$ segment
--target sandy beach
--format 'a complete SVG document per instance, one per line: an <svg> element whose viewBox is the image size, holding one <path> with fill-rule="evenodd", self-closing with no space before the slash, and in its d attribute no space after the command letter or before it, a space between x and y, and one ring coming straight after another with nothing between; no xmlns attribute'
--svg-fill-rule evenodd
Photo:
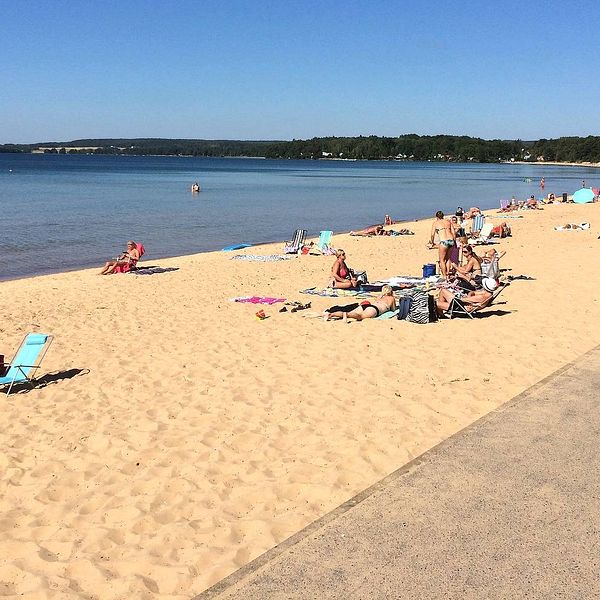
<svg viewBox="0 0 600 600"><path fill-rule="evenodd" d="M190 598L362 490L596 345L600 334L600 292L595 284L600 230L599 205L558 205L522 212L523 218L508 219L514 237L498 241L504 275L528 275L535 280L514 280L482 318L417 325L394 319L345 324L304 317L309 311L278 313L283 305L263 306L231 302L232 297L260 295L312 303L315 313L344 299L299 294L300 289L325 286L333 257L308 255L278 262L231 261L233 253L218 252L154 261L149 247L144 262L168 269L163 273L101 277L88 270L0 283L0 300L4 308L0 351L9 359L27 331L50 333L56 337L43 363L42 374L53 373L55 381L28 392L0 397L0 596L32 598ZM435 262L438 251L425 249L431 221L410 223L414 236L364 238L334 233L333 244L346 250L348 265L367 271L371 280L400 275L420 275L423 263ZM280 254L282 244L247 248L238 254ZM553 231L555 224L591 222L589 231ZM494 223L502 223L504 216L484 211ZM254 314L261 307L269 318L258 320Z"/></svg>

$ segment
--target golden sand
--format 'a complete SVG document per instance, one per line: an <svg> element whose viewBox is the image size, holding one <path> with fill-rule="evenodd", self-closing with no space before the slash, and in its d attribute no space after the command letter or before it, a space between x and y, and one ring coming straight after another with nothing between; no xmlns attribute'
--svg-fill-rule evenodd
<svg viewBox="0 0 600 600"><path fill-rule="evenodd" d="M233 296L267 295L308 302L319 312L339 300L298 294L300 288L325 285L333 257L309 256L273 263L233 261L230 253L219 252L154 261L149 247L147 261L179 270L146 276L120 275L100 277L90 270L0 283L1 351L9 357L27 331L51 332L56 338L43 364L44 372L83 373L28 392L0 398L0 595L28 598L190 598L360 491L596 345L600 332L600 296L597 285L599 205L553 205L509 221L514 235L495 247L508 252L501 262L508 274L533 276L535 281L514 281L481 319L446 321L425 326L394 320L346 324L305 318L302 313L278 313L281 304L263 307L269 318L259 321L253 316L260 306L230 302ZM416 236L367 238L334 235L334 245L345 248L350 266L367 270L372 280L402 274L419 274L423 263L435 261L436 253L425 248L431 222L410 223ZM553 225L591 221L591 230L555 232ZM273 254L282 250L280 245L249 248L244 253Z"/></svg>

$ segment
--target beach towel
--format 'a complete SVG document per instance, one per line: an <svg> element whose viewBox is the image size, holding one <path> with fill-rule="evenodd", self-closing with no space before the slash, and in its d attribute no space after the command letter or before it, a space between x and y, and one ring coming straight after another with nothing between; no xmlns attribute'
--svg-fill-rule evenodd
<svg viewBox="0 0 600 600"><path fill-rule="evenodd" d="M287 254L289 255L280 255L275 255L235 255L230 258L233 260L240 260L258 262L275 262L285 260L291 260L297 258L297 255Z"/></svg>
<svg viewBox="0 0 600 600"><path fill-rule="evenodd" d="M253 296L251 297L242 297L232 298L231 300L236 302L258 304L263 304L272 305L279 302L285 302L286 298L279 298L267 297Z"/></svg>
<svg viewBox="0 0 600 600"><path fill-rule="evenodd" d="M413 234L415 233L408 229L402 229L398 230L388 230L387 235L393 236L410 235L415 235Z"/></svg>
<svg viewBox="0 0 600 600"><path fill-rule="evenodd" d="M386 320L394 318L396 318L398 314L398 309L396 309L396 310L384 312L374 319L381 320Z"/></svg>
<svg viewBox="0 0 600 600"><path fill-rule="evenodd" d="M126 273L135 270L138 260L142 257L145 252L144 244L138 243L137 242L136 247L139 253L139 257L137 260L131 259L126 263L117 265L112 273Z"/></svg>
<svg viewBox="0 0 600 600"><path fill-rule="evenodd" d="M590 224L588 223L584 223L578 224L570 223L563 226L555 226L553 230L560 231L585 230L590 228Z"/></svg>
<svg viewBox="0 0 600 600"><path fill-rule="evenodd" d="M169 267L151 266L147 266L149 267L143 266L145 267L139 267L134 270L129 271L137 275L150 275L171 272L179 270L179 267Z"/></svg>
<svg viewBox="0 0 600 600"><path fill-rule="evenodd" d="M299 293L315 295L327 297L363 297L365 298L373 296L370 293L356 290L352 290L332 288L318 288L315 287L302 290Z"/></svg>

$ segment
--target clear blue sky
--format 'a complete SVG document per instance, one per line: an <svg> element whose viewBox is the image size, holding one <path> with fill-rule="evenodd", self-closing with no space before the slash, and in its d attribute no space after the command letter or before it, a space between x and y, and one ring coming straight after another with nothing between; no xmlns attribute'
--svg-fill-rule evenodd
<svg viewBox="0 0 600 600"><path fill-rule="evenodd" d="M215 0L0 0L0 143L59 141L91 137L172 137L219 139L287 139L331 135L461 134L491 138L539 139L569 135L600 135L600 87L597 44L600 33L600 13L594 1L397 0L295 0Z"/></svg>

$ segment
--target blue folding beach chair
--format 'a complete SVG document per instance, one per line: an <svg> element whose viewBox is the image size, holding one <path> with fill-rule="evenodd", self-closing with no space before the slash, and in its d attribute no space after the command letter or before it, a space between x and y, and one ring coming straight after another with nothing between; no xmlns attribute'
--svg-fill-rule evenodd
<svg viewBox="0 0 600 600"><path fill-rule="evenodd" d="M331 231L321 231L319 239L316 245L317 249L322 253L326 252L329 249L333 232Z"/></svg>
<svg viewBox="0 0 600 600"><path fill-rule="evenodd" d="M39 368L44 357L52 341L53 336L39 333L31 333L26 335L9 366L8 370L4 376L0 377L0 386L8 386L7 395L9 395L14 384L17 383L26 382L31 385L32 377Z"/></svg>
<svg viewBox="0 0 600 600"><path fill-rule="evenodd" d="M485 222L485 216L482 214L480 214L473 217L472 222L471 231L471 235L479 233L483 227Z"/></svg>

